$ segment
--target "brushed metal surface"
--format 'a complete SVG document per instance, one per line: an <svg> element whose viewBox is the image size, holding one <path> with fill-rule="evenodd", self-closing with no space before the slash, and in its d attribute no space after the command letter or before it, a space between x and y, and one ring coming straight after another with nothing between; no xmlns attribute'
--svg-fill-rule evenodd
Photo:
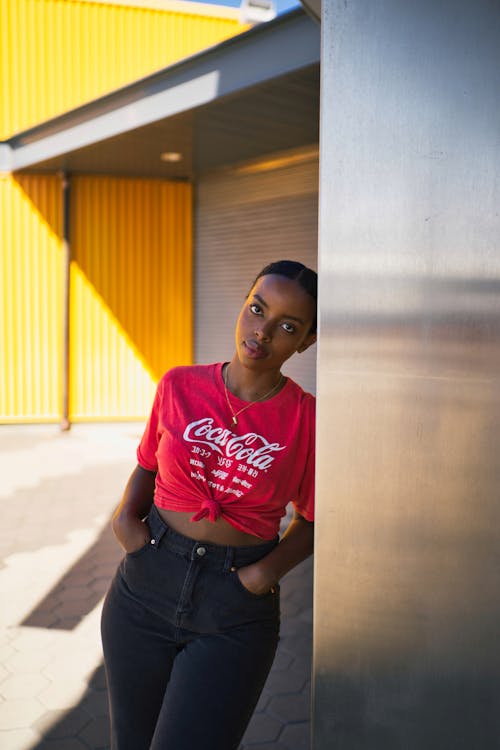
<svg viewBox="0 0 500 750"><path fill-rule="evenodd" d="M318 379L318 500L315 566L314 750L467 750L500 748L500 282L500 5L487 0L402 3L398 0L334 0L323 5L320 225L320 333Z"/></svg>

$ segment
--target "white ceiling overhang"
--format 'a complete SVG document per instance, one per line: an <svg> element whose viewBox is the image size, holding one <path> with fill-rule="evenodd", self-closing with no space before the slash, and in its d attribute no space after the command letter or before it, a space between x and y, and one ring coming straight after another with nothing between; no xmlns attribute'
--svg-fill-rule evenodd
<svg viewBox="0 0 500 750"><path fill-rule="evenodd" d="M0 169L7 171L41 171L100 172L135 175L140 174L191 179L196 173L282 149L289 149L318 141L320 28L303 10L299 9L233 38L103 97L12 137L0 145ZM182 152L182 161L174 164L163 163L159 157L164 150Z"/></svg>

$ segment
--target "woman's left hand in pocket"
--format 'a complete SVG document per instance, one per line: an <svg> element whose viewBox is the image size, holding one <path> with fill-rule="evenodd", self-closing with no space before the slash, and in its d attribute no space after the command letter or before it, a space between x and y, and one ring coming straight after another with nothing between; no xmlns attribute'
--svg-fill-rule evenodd
<svg viewBox="0 0 500 750"><path fill-rule="evenodd" d="M269 575L258 562L239 568L236 572L242 585L251 593L257 595L263 595L274 589L275 581L269 579Z"/></svg>

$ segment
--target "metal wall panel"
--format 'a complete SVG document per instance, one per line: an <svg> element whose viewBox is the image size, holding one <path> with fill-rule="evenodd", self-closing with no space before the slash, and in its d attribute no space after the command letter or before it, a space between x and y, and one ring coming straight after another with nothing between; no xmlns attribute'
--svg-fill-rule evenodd
<svg viewBox="0 0 500 750"><path fill-rule="evenodd" d="M211 362L231 359L234 350L234 326L249 286L257 274L267 263L284 258L298 260L313 268L317 268L317 236L318 164L315 160L298 166L253 174L239 174L230 171L205 175L198 181L196 203L195 330L195 358L197 362ZM293 357L284 367L284 371L310 392L315 392L316 362L316 348L312 347L304 353Z"/></svg>
<svg viewBox="0 0 500 750"><path fill-rule="evenodd" d="M484 750L500 746L500 462L497 455L500 438L500 130L500 9L496 2L366 0L323 2L320 240L320 333L318 383L318 490L315 563L314 750Z"/></svg>
<svg viewBox="0 0 500 750"><path fill-rule="evenodd" d="M61 184L59 177L40 175L36 176L4 177L0 182L0 421L4 422L57 420L61 410L62 324L63 295L61 290L62 276L62 250L61 235L62 221Z"/></svg>
<svg viewBox="0 0 500 750"><path fill-rule="evenodd" d="M164 67L176 61L241 32L247 28L234 19L214 16L213 11L201 16L199 4L194 12L165 11L110 4L55 0L1 0L0 9L0 141L12 135Z"/></svg>
<svg viewBox="0 0 500 750"><path fill-rule="evenodd" d="M82 177L72 177L70 191L72 264L71 271L70 416L71 420L122 418L144 418L151 406L155 384L165 370L178 364L189 364L192 359L192 254L191 225L192 195L190 184L154 180Z"/></svg>

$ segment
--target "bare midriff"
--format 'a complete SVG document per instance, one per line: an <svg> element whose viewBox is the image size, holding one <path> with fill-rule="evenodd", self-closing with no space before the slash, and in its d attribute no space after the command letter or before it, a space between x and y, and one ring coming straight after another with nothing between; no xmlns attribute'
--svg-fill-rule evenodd
<svg viewBox="0 0 500 750"><path fill-rule="evenodd" d="M218 518L214 523L203 518L195 522L191 521L193 512L182 512L163 509L156 506L158 512L168 526L175 531L194 540L220 545L235 546L254 546L262 544L267 541L253 535L237 530L222 518Z"/></svg>

